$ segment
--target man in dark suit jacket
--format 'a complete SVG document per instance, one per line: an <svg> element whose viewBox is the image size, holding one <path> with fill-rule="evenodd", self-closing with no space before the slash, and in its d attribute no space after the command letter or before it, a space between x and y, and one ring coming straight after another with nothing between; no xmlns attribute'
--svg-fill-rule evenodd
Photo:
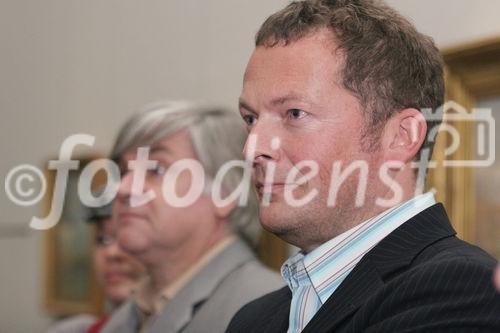
<svg viewBox="0 0 500 333"><path fill-rule="evenodd" d="M426 332L441 331L500 332L500 297L493 288L492 277L496 261L480 249L457 239L442 205L436 203L432 193L418 194L433 145L432 128L440 123L435 116L426 120L424 109L438 110L444 103L443 62L431 38L421 34L405 19L384 4L373 0L307 0L294 2L268 18L257 33L256 46L246 69L240 103L240 112L250 134L245 149L246 157L253 161L253 180L261 201L260 218L263 226L300 250L283 264L282 275L288 286L247 304L233 318L227 332Z"/></svg>
<svg viewBox="0 0 500 333"><path fill-rule="evenodd" d="M303 332L433 332L437 331L460 332L498 332L500 321L500 295L496 294L491 283L491 276L495 261L480 249L456 238L442 205L438 204L428 209L406 223L383 240L363 258L343 283L321 308ZM285 287L248 304L235 316L227 332L286 332L288 327L291 296L290 288Z"/></svg>

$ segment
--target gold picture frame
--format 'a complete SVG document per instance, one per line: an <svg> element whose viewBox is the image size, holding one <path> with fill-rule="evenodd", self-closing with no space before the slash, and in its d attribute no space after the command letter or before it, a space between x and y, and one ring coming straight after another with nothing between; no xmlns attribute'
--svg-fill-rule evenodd
<svg viewBox="0 0 500 333"><path fill-rule="evenodd" d="M85 313L99 315L103 313L104 307L103 294L97 283L92 263L92 248L95 236L95 226L86 223L86 207L81 203L77 193L76 184L81 172L86 165L98 157L84 157L79 159L79 170L71 170L69 174L62 217L54 227L44 231L43 253L44 271L44 286L43 303L46 309L54 315L60 317ZM55 170L46 170L47 188L47 194L44 201L44 216L47 216L51 208L55 177ZM96 176L98 182L103 181Z"/></svg>
<svg viewBox="0 0 500 333"><path fill-rule="evenodd" d="M442 51L445 64L446 101L453 101L467 110L472 110L479 99L484 97L500 95L500 37L495 37L448 49ZM470 167L462 167L446 168L438 164L437 168L430 171L428 181L428 188L435 188L437 192L437 200L443 202L459 237L471 243L476 243L477 224L476 217L476 199L474 175L474 169ZM462 139L460 145L451 158L445 157L449 160L472 160L476 157L475 144L475 129L474 124L468 122L452 123ZM438 161L445 159L444 152L450 138L445 135L440 134L437 138L433 159Z"/></svg>

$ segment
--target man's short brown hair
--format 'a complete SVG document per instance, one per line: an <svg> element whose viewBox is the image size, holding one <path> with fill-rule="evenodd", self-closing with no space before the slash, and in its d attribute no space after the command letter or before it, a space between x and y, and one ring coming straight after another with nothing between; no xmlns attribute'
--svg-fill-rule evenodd
<svg viewBox="0 0 500 333"><path fill-rule="evenodd" d="M338 49L344 57L341 84L358 98L367 115L367 137L377 139L385 123L394 113L407 108L423 109L428 108L435 110L444 104L443 62L438 50L431 38L418 32L412 24L394 10L380 1L372 0L308 0L293 2L283 9L270 16L262 25L256 36L256 46L272 47L280 44L286 45L309 35L320 29L326 28L333 32ZM431 154L433 143L425 140L422 149L427 148ZM433 127L438 125L439 121L427 121L428 131ZM370 140L370 146L379 140Z"/></svg>

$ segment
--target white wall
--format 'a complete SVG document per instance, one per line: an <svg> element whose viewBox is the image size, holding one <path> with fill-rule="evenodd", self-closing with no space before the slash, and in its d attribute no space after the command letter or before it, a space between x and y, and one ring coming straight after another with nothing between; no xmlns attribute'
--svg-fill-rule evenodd
<svg viewBox="0 0 500 333"><path fill-rule="evenodd" d="M38 165L57 154L60 144L68 135L80 132L96 135L96 147L103 152L107 151L120 124L142 104L161 98L207 99L234 107L240 90L243 70L253 45L253 35L265 17L288 2L283 0L86 0L0 0L0 113L0 141L2 156L0 160L0 177L4 178L10 168L21 163ZM0 296L0 332L41 332L50 320L40 308L41 254L40 234L26 227L31 215L40 213L40 207L20 208L10 202L4 192L0 190ZM448 46L500 33L500 22L494 15L500 12L500 0L390 0L389 2L411 17L420 29L434 37L440 46Z"/></svg>

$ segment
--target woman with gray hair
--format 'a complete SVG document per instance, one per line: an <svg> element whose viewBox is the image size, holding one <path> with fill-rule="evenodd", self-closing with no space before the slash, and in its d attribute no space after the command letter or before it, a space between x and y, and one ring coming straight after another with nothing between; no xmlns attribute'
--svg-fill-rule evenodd
<svg viewBox="0 0 500 333"><path fill-rule="evenodd" d="M118 222L117 240L121 247L144 264L149 277L143 281L131 300L116 312L104 328L102 332L223 332L232 317L241 306L258 297L282 286L281 278L258 262L247 243L253 243L258 235L256 200L253 193L249 193L248 179L241 153L246 135L241 119L233 112L219 108L185 102L153 104L131 118L120 131L111 155L121 168L121 181L112 211ZM248 200L240 200L234 193L242 195Z"/></svg>

